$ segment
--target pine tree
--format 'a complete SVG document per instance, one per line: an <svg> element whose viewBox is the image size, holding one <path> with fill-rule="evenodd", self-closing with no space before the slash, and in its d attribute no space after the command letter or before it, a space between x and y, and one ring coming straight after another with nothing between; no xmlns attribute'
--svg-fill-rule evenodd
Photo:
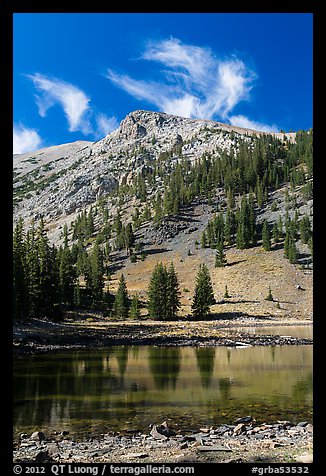
<svg viewBox="0 0 326 476"><path fill-rule="evenodd" d="M128 223L125 228L125 245L127 253L127 255L130 255L132 251L132 247L134 246L135 240L135 236L134 236L132 227L131 223Z"/></svg>
<svg viewBox="0 0 326 476"><path fill-rule="evenodd" d="M283 237L283 224L282 217L280 214L277 225L279 233L279 236L281 240Z"/></svg>
<svg viewBox="0 0 326 476"><path fill-rule="evenodd" d="M55 248L51 248L46 233L43 219L41 218L36 235L36 248L38 264L37 289L36 312L36 316L42 316L51 317L54 310L54 304L58 303L58 291L59 287L58 278L58 269L56 265L56 252Z"/></svg>
<svg viewBox="0 0 326 476"><path fill-rule="evenodd" d="M173 214L174 201L174 197L170 187L167 187L164 192L163 203L163 209L164 215L169 215Z"/></svg>
<svg viewBox="0 0 326 476"><path fill-rule="evenodd" d="M134 213L132 215L133 228L136 230L139 228L140 224L140 216L139 209L140 208L136 207Z"/></svg>
<svg viewBox="0 0 326 476"><path fill-rule="evenodd" d="M140 199L141 202L145 202L146 200L147 195L145 178L144 178L142 174L138 174L137 179L136 193L136 197Z"/></svg>
<svg viewBox="0 0 326 476"><path fill-rule="evenodd" d="M311 259L313 262L313 236L311 236L308 242L309 249L311 254Z"/></svg>
<svg viewBox="0 0 326 476"><path fill-rule="evenodd" d="M92 252L88 255L87 259L85 276L86 284L86 288L89 296L91 300L92 305L101 307L103 298L104 277L104 273L103 254L97 243L95 243Z"/></svg>
<svg viewBox="0 0 326 476"><path fill-rule="evenodd" d="M171 262L169 269L167 271L167 293L166 300L167 298L166 320L175 320L177 316L178 311L181 305L180 300L181 293L180 292L178 280L173 263Z"/></svg>
<svg viewBox="0 0 326 476"><path fill-rule="evenodd" d="M93 235L94 231L94 225L93 212L92 207L91 207L87 216L86 221L86 237L90 237Z"/></svg>
<svg viewBox="0 0 326 476"><path fill-rule="evenodd" d="M216 248L215 263L215 267L223 267L225 266L227 262L223 246L223 244L220 240L220 243L219 241Z"/></svg>
<svg viewBox="0 0 326 476"><path fill-rule="evenodd" d="M246 248L245 230L245 226L243 222L241 221L239 221L237 226L236 239L236 245L238 249L242 249Z"/></svg>
<svg viewBox="0 0 326 476"><path fill-rule="evenodd" d="M72 304L74 299L74 293L76 277L76 273L75 268L73 262L72 254L68 246L63 247L65 248L60 248L58 253L59 267L60 294L61 302Z"/></svg>
<svg viewBox="0 0 326 476"><path fill-rule="evenodd" d="M234 193L232 189L230 187L227 192L227 205L230 210L232 210L234 208L235 202L234 197Z"/></svg>
<svg viewBox="0 0 326 476"><path fill-rule="evenodd" d="M265 251L271 251L271 243L269 227L267 220L268 219L265 219L263 224L262 233L262 245Z"/></svg>
<svg viewBox="0 0 326 476"><path fill-rule="evenodd" d="M168 278L166 269L162 263L158 263L155 267L151 277L148 289L148 305L149 317L156 320L165 320L167 313L167 294Z"/></svg>
<svg viewBox="0 0 326 476"><path fill-rule="evenodd" d="M116 249L119 250L123 249L125 244L125 235L121 218L120 212L118 212L114 219L113 227L116 234L115 243Z"/></svg>
<svg viewBox="0 0 326 476"><path fill-rule="evenodd" d="M303 243L307 244L312 234L310 223L309 216L305 214L299 223L300 233L300 238Z"/></svg>
<svg viewBox="0 0 326 476"><path fill-rule="evenodd" d="M216 303L214 295L212 284L209 272L207 267L205 264L201 264L196 278L196 284L194 296L192 306L192 313L193 319L197 320L202 319L207 319L210 315L210 306Z"/></svg>
<svg viewBox="0 0 326 476"><path fill-rule="evenodd" d="M130 311L130 318L132 319L139 320L141 316L140 311L140 304L139 300L138 295L134 295L132 298L131 302Z"/></svg>
<svg viewBox="0 0 326 476"><path fill-rule="evenodd" d="M297 261L298 256L298 252L296 246L294 238L291 235L290 237L289 244L288 257L289 261L291 264L295 264Z"/></svg>
<svg viewBox="0 0 326 476"><path fill-rule="evenodd" d="M280 235L278 226L276 222L274 222L272 231L272 235L274 243L278 243L280 240Z"/></svg>
<svg viewBox="0 0 326 476"><path fill-rule="evenodd" d="M234 242L235 228L235 219L234 212L230 209L228 208L226 216L225 225L225 237L226 243L231 246Z"/></svg>
<svg viewBox="0 0 326 476"><path fill-rule="evenodd" d="M163 211L162 198L160 194L159 193L154 204L154 217L153 219L154 223L160 223L163 217Z"/></svg>
<svg viewBox="0 0 326 476"><path fill-rule="evenodd" d="M265 300L269 301L273 301L274 299L271 291L271 287L269 285L269 289L268 294L265 299Z"/></svg>
<svg viewBox="0 0 326 476"><path fill-rule="evenodd" d="M290 263L294 264L297 261L298 253L295 242L296 240L296 229L293 221L289 220L286 227L286 231L284 243L284 257L288 259L289 259Z"/></svg>
<svg viewBox="0 0 326 476"><path fill-rule="evenodd" d="M225 289L224 298L229 298L230 296L228 292L227 284L226 286L225 284Z"/></svg>
<svg viewBox="0 0 326 476"><path fill-rule="evenodd" d="M120 319L124 319L128 318L129 308L129 302L127 289L126 284L126 282L123 273L120 278L118 288L113 307L113 313L115 317Z"/></svg>
<svg viewBox="0 0 326 476"><path fill-rule="evenodd" d="M39 264L37 255L35 230L34 222L31 227L26 234L26 275L27 289L28 299L26 304L28 309L27 314L32 317L36 317L37 313L38 302L39 296Z"/></svg>
<svg viewBox="0 0 326 476"><path fill-rule="evenodd" d="M242 249L247 248L251 245L254 245L256 241L256 227L255 216L252 199L248 202L245 196L243 196L241 202L241 208L237 212L237 233L236 240L237 248Z"/></svg>
<svg viewBox="0 0 326 476"><path fill-rule="evenodd" d="M13 295L14 299L13 308L13 315L15 319L27 318L29 313L28 304L28 288L26 272L26 251L24 235L24 228L23 219L20 218L15 228L13 238Z"/></svg>
<svg viewBox="0 0 326 476"><path fill-rule="evenodd" d="M147 203L146 204L145 206L141 217L142 221L146 222L147 221L151 220L151 212Z"/></svg>
<svg viewBox="0 0 326 476"><path fill-rule="evenodd" d="M262 184L259 179L259 177L257 177L256 190L256 198L258 207L261 208L263 204L263 191Z"/></svg>
<svg viewBox="0 0 326 476"><path fill-rule="evenodd" d="M66 223L65 222L63 229L63 236L64 246L65 248L68 247L69 242L68 233L68 228Z"/></svg>
<svg viewBox="0 0 326 476"><path fill-rule="evenodd" d="M79 282L80 281L77 281L74 287L74 293L73 302L74 306L79 307L81 303L80 287Z"/></svg>
<svg viewBox="0 0 326 476"><path fill-rule="evenodd" d="M207 247L207 236L205 230L202 232L201 241L201 248L203 249Z"/></svg>

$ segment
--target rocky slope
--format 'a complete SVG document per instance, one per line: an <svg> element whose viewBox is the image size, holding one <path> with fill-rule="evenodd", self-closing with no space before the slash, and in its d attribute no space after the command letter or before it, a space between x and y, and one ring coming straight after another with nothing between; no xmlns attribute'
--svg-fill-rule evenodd
<svg viewBox="0 0 326 476"><path fill-rule="evenodd" d="M51 231L53 241L57 241L59 236L57 232L62 223L72 221L80 211L96 203L99 198L108 195L114 191L118 184L130 184L135 176L154 166L164 152L172 152L171 163L180 160L178 152L191 161L195 161L205 152L213 152L226 150L242 141L250 141L252 137L264 133L207 120L194 120L151 111L134 111L125 118L117 129L101 140L93 143L84 141L50 147L31 153L14 156L14 221L21 215L27 225L34 219L38 220L42 214ZM153 190L148 190L148 194L155 192L163 187L162 181L158 180ZM108 196L108 208L115 212L114 202ZM287 133L287 139L291 141L295 139L295 133ZM284 138L284 133L273 133L275 137Z"/></svg>
<svg viewBox="0 0 326 476"><path fill-rule="evenodd" d="M206 152L220 153L233 147L237 149L242 141L252 141L258 135L263 133L206 120L194 120L166 114L146 111L133 111L121 123L119 128L101 140L94 143L82 141L44 149L28 154L14 155L14 221L23 216L27 228L33 219L37 220L43 215L50 240L56 244L61 244L63 224L73 222L80 212L100 203L105 203L111 223L119 208L123 223L130 220L136 205L143 210L144 206L135 196L135 192L128 192L121 201L114 193L119 185L131 184L138 174L146 175L147 170L153 170L160 161L170 161L172 168L182 157L194 162ZM198 246L202 233L215 212L219 193L224 196L223 190L217 190L217 195L211 203L206 199L195 200L190 206L184 207L177 216L165 217L159 226L151 221L143 221L135 233L136 242L141 248L141 256L138 252L136 262L131 262L125 250L115 251L115 235L111 238L110 269L110 280L106 282L111 292L115 293L120 275L124 273L130 295L137 293L142 300L146 301L149 279L156 263L161 261L167 264L173 261L180 280L182 308L180 312L182 316L189 314L194 287L195 277L199 264L204 261L208 266L213 280L215 296L218 302L212 311L227 316L242 316L258 318L274 317L284 319L290 317L305 319L312 319L312 262L310 248L299 240L296 245L300 254L297 265L292 265L284 258L283 243L273 244L271 252L264 251L260 243L252 249L239 250L234 246L226 248L227 267L223 268L214 268L215 250ZM276 190L270 192L266 204L257 210L256 222L260 226L266 218L270 224L276 223L281 215L284 223L287 212L292 218L296 212L301 217L308 214L311 224L313 220L313 200L303 198L301 186L290 189L290 185L286 182ZM156 174L154 183L146 183L147 202L151 204L155 195L164 188L164 177ZM282 134L273 134L280 139L295 140L295 133ZM265 300L269 285L273 291L275 301L271 303ZM288 190L295 205L288 207L286 200ZM232 296L227 300L223 300L225 284ZM95 235L102 225L95 219ZM96 240L94 235L86 246L90 246Z"/></svg>

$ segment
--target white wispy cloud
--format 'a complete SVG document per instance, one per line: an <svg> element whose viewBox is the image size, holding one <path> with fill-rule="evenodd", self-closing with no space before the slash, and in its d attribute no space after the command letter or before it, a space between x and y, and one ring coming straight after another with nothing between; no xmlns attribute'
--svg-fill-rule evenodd
<svg viewBox="0 0 326 476"><path fill-rule="evenodd" d="M101 113L96 116L96 120L97 128L96 135L98 138L102 138L102 137L107 135L114 130L119 126L119 124L117 120L114 116L109 117L104 114L105 113Z"/></svg>
<svg viewBox="0 0 326 476"><path fill-rule="evenodd" d="M229 120L231 124L237 126L254 130L265 132L277 132L281 129L275 124L269 125L267 124L251 120L247 117L243 115L234 115L229 117Z"/></svg>
<svg viewBox="0 0 326 476"><path fill-rule="evenodd" d="M125 74L120 74L110 68L105 76L116 85L127 92L138 100L145 100L167 113L189 117L213 119L217 117L226 120L229 114L239 102L249 98L249 93L257 76L244 62L235 56L224 59L217 58L209 48L183 44L180 40L173 38L161 41L148 43L145 51L140 59L154 61L164 65L165 69L161 71L162 81L154 81L143 79L137 79Z"/></svg>
<svg viewBox="0 0 326 476"><path fill-rule="evenodd" d="M73 132L80 131L86 135L92 132L89 116L90 108L89 104L90 100L84 92L74 85L57 78L35 73L36 74L26 75L29 79L33 81L35 87L41 94L36 96L36 100L39 110L39 114L43 117L45 117L49 108L56 104L60 104L63 109L68 121L69 131Z"/></svg>
<svg viewBox="0 0 326 476"><path fill-rule="evenodd" d="M40 148L42 143L42 140L38 133L33 129L26 127L22 124L14 125L13 130L13 154L22 154L27 152L31 152Z"/></svg>

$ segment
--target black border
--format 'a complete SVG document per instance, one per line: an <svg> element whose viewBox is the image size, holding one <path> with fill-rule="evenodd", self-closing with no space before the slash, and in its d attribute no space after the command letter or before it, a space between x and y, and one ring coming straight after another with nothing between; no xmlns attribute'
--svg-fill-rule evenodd
<svg viewBox="0 0 326 476"><path fill-rule="evenodd" d="M12 284L12 211L13 207L12 196L12 167L11 162L12 152L13 96L13 14L19 13L176 13L313 13L313 50L314 72L313 84L314 152L314 166L315 170L314 193L317 205L314 209L314 257L314 370L314 463L308 465L310 474L320 474L322 454L320 450L322 439L321 410L324 394L321 384L323 383L323 375L317 375L323 367L322 360L322 320L326 318L318 311L322 298L321 289L323 276L321 259L321 233L320 226L324 212L322 205L321 182L324 161L321 125L318 121L321 111L322 76L320 69L323 48L322 43L323 20L321 6L322 0L266 0L261 2L232 0L215 3L216 9L212 9L212 2L208 2L207 8L200 2L201 12L196 9L184 11L184 7L178 7L174 2L162 1L157 5L153 1L148 4L135 2L126 6L126 10L119 8L115 10L112 2L95 0L91 2L71 2L59 0L3 0L0 4L0 39L2 72L0 76L2 81L1 98L2 125L1 130L2 144L1 171L5 171L1 183L0 190L3 195L0 200L2 217L7 219L1 221L2 254L6 265L0 274L0 287L2 307L2 324L0 328L4 330L0 347L2 354L2 394L6 397L2 407L0 422L5 415L5 424L0 426L0 436L5 440L0 443L1 459L1 472L12 475L12 420L12 378ZM271 466L278 467L282 464L239 464L222 465L217 463L195 463L195 475L200 470L217 472L221 466L223 475L234 470L238 474L251 474L251 466ZM2 469L2 462L8 467L8 472ZM48 466L46 474L52 474ZM282 466L301 466L296 464ZM160 8L155 11L154 6ZM168 462L163 465L169 466ZM8 299L8 304L4 299Z"/></svg>

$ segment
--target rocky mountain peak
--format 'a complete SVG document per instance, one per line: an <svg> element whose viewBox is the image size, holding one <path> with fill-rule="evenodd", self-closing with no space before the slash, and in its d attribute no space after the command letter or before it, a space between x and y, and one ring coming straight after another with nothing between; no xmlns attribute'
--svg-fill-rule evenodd
<svg viewBox="0 0 326 476"><path fill-rule="evenodd" d="M21 216L28 222L43 216L46 221L51 222L54 230L62 222L72 220L82 210L94 204L103 196L108 197L108 207L112 206L110 195L121 185L132 184L137 175L144 176L155 169L157 161L168 160L172 168L182 157L190 162L194 162L205 153L219 154L232 148L236 151L241 141L251 142L254 137L263 133L216 122L211 120L191 119L159 112L136 110L127 115L121 122L119 127L101 140L93 143L80 141L70 144L50 147L28 154L14 156L14 220ZM148 199L164 188L162 178L157 177L157 181L148 188ZM283 139L284 134L273 134Z"/></svg>

